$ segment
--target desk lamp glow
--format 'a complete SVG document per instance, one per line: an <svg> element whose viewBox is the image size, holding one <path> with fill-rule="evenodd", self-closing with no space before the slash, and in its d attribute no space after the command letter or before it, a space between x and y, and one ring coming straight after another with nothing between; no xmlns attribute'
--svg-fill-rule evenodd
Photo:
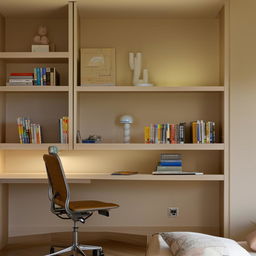
<svg viewBox="0 0 256 256"><path fill-rule="evenodd" d="M130 143L130 127L133 122L133 117L129 115L124 115L120 117L120 123L123 124L124 124L124 135L123 139L124 143Z"/></svg>

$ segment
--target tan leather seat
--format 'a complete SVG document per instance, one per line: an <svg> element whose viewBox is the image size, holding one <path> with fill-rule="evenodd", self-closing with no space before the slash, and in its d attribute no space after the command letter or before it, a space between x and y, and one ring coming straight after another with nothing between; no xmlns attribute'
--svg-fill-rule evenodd
<svg viewBox="0 0 256 256"><path fill-rule="evenodd" d="M70 210L74 211L78 211L80 212L94 210L107 209L111 209L119 207L119 205L118 204L102 202L103 201L97 201L88 200L84 201L70 201L69 206ZM65 203L61 202L56 200L56 202L59 206L64 207L65 205Z"/></svg>

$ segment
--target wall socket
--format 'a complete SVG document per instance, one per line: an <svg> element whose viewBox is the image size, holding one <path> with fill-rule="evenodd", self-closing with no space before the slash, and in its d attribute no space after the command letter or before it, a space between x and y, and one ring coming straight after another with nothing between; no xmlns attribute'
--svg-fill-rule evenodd
<svg viewBox="0 0 256 256"><path fill-rule="evenodd" d="M168 217L178 217L179 213L179 208L177 207L168 207L167 209L167 213Z"/></svg>

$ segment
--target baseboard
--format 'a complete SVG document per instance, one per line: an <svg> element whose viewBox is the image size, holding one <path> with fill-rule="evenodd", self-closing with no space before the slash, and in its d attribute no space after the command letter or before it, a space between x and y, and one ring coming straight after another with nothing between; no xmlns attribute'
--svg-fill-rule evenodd
<svg viewBox="0 0 256 256"><path fill-rule="evenodd" d="M153 226L149 227L93 227L79 228L79 241L86 243L93 243L98 241L109 240L128 243L138 245L142 245L146 244L147 240L152 234L160 232L183 231L187 231L204 233L218 236L221 235L219 227L182 227ZM69 230L61 228L55 228L55 230L52 228L43 234L39 234L9 237L8 244L26 243L27 242L35 244L39 243L42 244L47 244L51 243L56 244L70 244L72 240L71 230L70 226ZM33 230L33 234L34 232L37 230Z"/></svg>

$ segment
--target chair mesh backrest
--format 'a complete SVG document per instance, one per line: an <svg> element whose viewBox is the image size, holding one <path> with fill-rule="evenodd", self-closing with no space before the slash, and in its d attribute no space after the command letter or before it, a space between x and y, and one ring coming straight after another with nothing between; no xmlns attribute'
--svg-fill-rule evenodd
<svg viewBox="0 0 256 256"><path fill-rule="evenodd" d="M43 157L45 164L47 172L49 183L51 187L53 195L57 195L55 201L55 203L59 204L62 206L64 206L67 196L67 194L69 190L68 186L65 180L65 174L64 174L61 162L57 154L45 154Z"/></svg>

